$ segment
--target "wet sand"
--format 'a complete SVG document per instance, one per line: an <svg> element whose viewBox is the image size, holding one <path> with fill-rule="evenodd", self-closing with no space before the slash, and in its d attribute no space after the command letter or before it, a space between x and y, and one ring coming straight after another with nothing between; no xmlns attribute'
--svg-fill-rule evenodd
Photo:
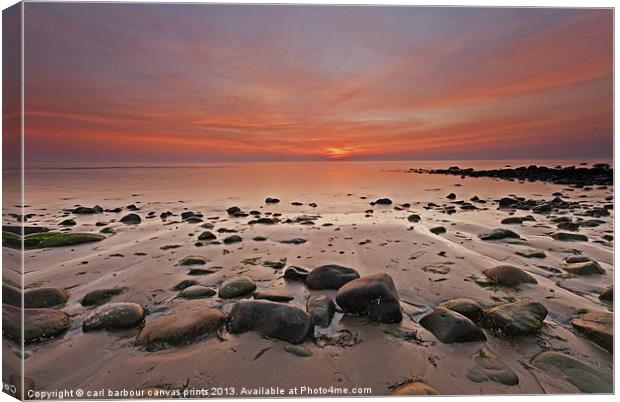
<svg viewBox="0 0 620 402"><path fill-rule="evenodd" d="M271 177L259 169L206 171L188 174L149 172L162 178L145 183L134 177L124 180L111 177L89 189L88 180L97 181L92 175L124 175L126 171L62 173L82 175L72 189L57 189L60 179L48 181L46 190L25 198L32 216L26 224L73 232L99 233L102 221L115 231L100 242L65 247L28 250L25 254L25 280L27 287L60 287L71 292L67 304L56 307L70 315L71 328L60 337L26 346L25 370L38 390L180 388L234 387L237 397L242 387L370 387L373 395L386 395L397 385L416 378L444 394L530 394L582 392L567 380L532 366L531 359L545 350L573 355L607 377L613 371L613 355L575 330L570 321L585 311L612 311L612 303L599 300L599 294L614 281L613 241L602 236L613 234L613 211L596 227L580 227L578 233L588 236L588 242L556 241L548 235L562 231L549 221L558 216L570 216L573 220L593 218L579 215L589 208L612 204L613 187L578 188L544 183L512 182L486 178L464 178L405 173L409 163L379 165L367 164L353 172L331 167L287 172L270 167ZM326 264L338 264L356 269L361 276L387 272L394 280L404 316L398 324L383 324L337 312L329 328L315 328L314 334L301 344L313 354L302 358L286 351L287 342L266 338L254 332L233 335L225 330L194 343L150 352L133 344L140 329L82 332L82 323L92 310L79 302L91 290L126 286L128 290L111 301L140 303L147 310L146 323L188 302L170 288L187 278L216 290L224 280L243 273L255 281L258 291L277 290L295 297L288 303L304 309L309 295L325 294L335 299L336 290L310 290L301 282L283 280L283 270L263 265L267 260L310 269ZM542 303L549 310L542 329L536 334L503 340L484 328L486 342L442 343L418 321L445 300L469 297L486 307L526 299ZM467 375L482 352L494 355L519 377L518 385L506 385L493 381L473 382ZM551 200L560 191L563 200L579 202L579 207L544 214L498 207L498 199L514 194L528 199ZM483 271L499 264L511 264L534 276L537 282L516 287L483 286L474 279L485 278ZM566 256L587 255L605 270L604 275L567 275L562 268ZM241 243L195 245L203 223L212 223L218 240L235 233L243 238ZM225 210L233 206L279 220L275 225L249 224L253 217L232 217ZM188 276L189 268L177 263L189 255L201 255L209 262L200 267L214 272L205 275ZM477 236L498 227L517 232L523 239L486 241ZM122 212L78 215L62 211L79 205L91 207L97 203L107 209L122 207ZM209 305L228 313L238 299L221 299L216 295L205 299ZM143 222L134 226L120 223L130 204L136 205ZM499 222L506 217L532 215L535 220L507 226ZM181 212L199 212L202 223L182 222ZM465 211L458 202L476 196L487 203L471 202L477 209ZM546 258L526 258L515 253L530 250L545 251ZM316 216L312 224L300 224L295 218L304 215ZM383 196L392 199L392 205L369 205ZM58 224L69 217L75 219L77 224L66 229ZM3 335L4 349L16 349L16 344ZM303 244L281 244L281 240L306 239ZM10 365L19 366L17 355L5 356ZM280 203L265 204L265 197L279 197ZM447 232L435 235L430 228L444 226ZM413 213L421 215L418 223L406 219ZM445 206L456 206L454 214L443 213ZM233 191L220 182L236 181ZM162 219L160 212L170 211L175 215ZM223 227L236 232L218 233ZM445 197L455 192L455 200ZM266 241L252 240L259 235Z"/></svg>

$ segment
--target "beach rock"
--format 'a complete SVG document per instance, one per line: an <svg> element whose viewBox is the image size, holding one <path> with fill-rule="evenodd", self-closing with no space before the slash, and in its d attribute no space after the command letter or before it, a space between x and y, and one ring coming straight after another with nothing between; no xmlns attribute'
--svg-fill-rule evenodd
<svg viewBox="0 0 620 402"><path fill-rule="evenodd" d="M281 201L277 198L268 197L265 199L265 203L269 204L273 204L278 203Z"/></svg>
<svg viewBox="0 0 620 402"><path fill-rule="evenodd" d="M489 328L496 336L503 337L513 337L534 334L542 328L543 322L548 312L546 308L541 304L537 302L525 301L516 302L502 305L491 308L486 311L481 323L485 328Z"/></svg>
<svg viewBox="0 0 620 402"><path fill-rule="evenodd" d="M178 262L177 265L183 266L196 265L205 265L208 261L205 257L197 255L189 255L191 256L187 256Z"/></svg>
<svg viewBox="0 0 620 402"><path fill-rule="evenodd" d="M474 322L478 322L482 318L483 314L483 309L481 305L477 302L473 300L465 298L456 298L458 299L453 299L442 302L439 306L456 312L468 318Z"/></svg>
<svg viewBox="0 0 620 402"><path fill-rule="evenodd" d="M286 268L284 272L283 278L288 280L301 281L305 281L308 275L309 275L309 271L303 268L294 266L291 266Z"/></svg>
<svg viewBox="0 0 620 402"><path fill-rule="evenodd" d="M7 304L18 307L22 307L22 293L20 289L4 282L2 285L2 303Z"/></svg>
<svg viewBox="0 0 620 402"><path fill-rule="evenodd" d="M119 303L109 303L97 308L90 313L83 323L82 328L84 332L99 330L106 330L110 331L128 329L133 328L139 325L144 321L145 313L143 308L135 303L121 302Z"/></svg>
<svg viewBox="0 0 620 402"><path fill-rule="evenodd" d="M216 235L209 231L204 231L206 232L202 232L198 237L198 240L205 241L215 240L217 239Z"/></svg>
<svg viewBox="0 0 620 402"><path fill-rule="evenodd" d="M247 300L243 300L236 303L230 313L229 329L231 333L242 333L248 331L255 331L265 336L283 340L295 344L301 343L310 333L313 328L311 318L306 312L299 308L291 305L267 301Z"/></svg>
<svg viewBox="0 0 620 402"><path fill-rule="evenodd" d="M500 224L522 224L524 220L524 218L523 217L519 217L513 216L515 217L507 217L501 220Z"/></svg>
<svg viewBox="0 0 620 402"><path fill-rule="evenodd" d="M307 241L306 239L300 238L295 238L288 240L284 240L280 241L280 243L285 244L293 244L297 245L306 243Z"/></svg>
<svg viewBox="0 0 620 402"><path fill-rule="evenodd" d="M188 299L194 299L207 298L215 295L216 291L206 286L200 285L193 285L186 288L179 292L178 297Z"/></svg>
<svg viewBox="0 0 620 402"><path fill-rule="evenodd" d="M578 359L568 355L556 352L548 351L539 354L530 361L532 365L548 374L565 380L583 392L588 393L609 393L613 392L613 381L612 377L601 372L583 361L583 359Z"/></svg>
<svg viewBox="0 0 620 402"><path fill-rule="evenodd" d="M181 212L181 219L184 220L185 220L192 217L198 217L200 218L204 215L200 214L196 214L195 212L191 211Z"/></svg>
<svg viewBox="0 0 620 402"><path fill-rule="evenodd" d="M340 287L336 296L336 302L347 314L362 315L367 315L371 320L384 323L394 323L402 321L402 314L398 295L392 278L388 275L384 273L377 274L353 280Z"/></svg>
<svg viewBox="0 0 620 402"><path fill-rule="evenodd" d="M419 214L410 214L407 218L408 221L414 223L420 222L421 218Z"/></svg>
<svg viewBox="0 0 620 402"><path fill-rule="evenodd" d="M584 235L580 234L572 233L560 232L555 233L551 234L551 236L554 240L563 241L588 241L588 237Z"/></svg>
<svg viewBox="0 0 620 402"><path fill-rule="evenodd" d="M285 346L284 350L289 353L290 353L299 357L309 357L313 355L313 353L309 350L308 349L298 345L290 345L290 344Z"/></svg>
<svg viewBox="0 0 620 402"><path fill-rule="evenodd" d="M254 295L254 299L259 300L267 300L277 302L288 302L294 299L295 297L289 294L287 294L281 291L275 290L269 290L265 291L257 291Z"/></svg>
<svg viewBox="0 0 620 402"><path fill-rule="evenodd" d="M183 280L180 282L172 288L172 290L179 291L187 288L194 285L198 285L200 283L194 280Z"/></svg>
<svg viewBox="0 0 620 402"><path fill-rule="evenodd" d="M437 235L441 234L446 233L446 228L442 226L435 226L437 227L430 228L429 231L434 234Z"/></svg>
<svg viewBox="0 0 620 402"><path fill-rule="evenodd" d="M37 249L53 247L65 247L100 241L107 238L103 235L91 233L69 233L47 232L46 232L29 235L24 238L24 247L27 249ZM6 240L5 233L3 233L3 245L7 245ZM21 247L21 242L17 237L18 242L17 247Z"/></svg>
<svg viewBox="0 0 620 402"><path fill-rule="evenodd" d="M243 211L238 207L234 206L232 207L231 207L226 210L229 215L235 215Z"/></svg>
<svg viewBox="0 0 620 402"><path fill-rule="evenodd" d="M132 213L125 216L120 219L121 222L127 224L137 224L141 223L141 217L137 214Z"/></svg>
<svg viewBox="0 0 620 402"><path fill-rule="evenodd" d="M392 204L392 200L388 198L380 198L375 201L375 204L380 205L390 205Z"/></svg>
<svg viewBox="0 0 620 402"><path fill-rule="evenodd" d="M197 216L192 216L190 217L183 220L183 221L187 223L191 223L193 224L200 223L204 222L202 221L204 220Z"/></svg>
<svg viewBox="0 0 620 402"><path fill-rule="evenodd" d="M17 342L22 341L22 333L21 316L23 310L24 318L24 323L23 327L24 337L24 342L29 343L41 341L61 335L70 327L70 319L68 315L62 311L50 309L22 309L9 305L3 305L2 318L2 322L3 334Z"/></svg>
<svg viewBox="0 0 620 402"><path fill-rule="evenodd" d="M572 325L580 332L611 353L613 352L613 313L604 311L592 311L572 320Z"/></svg>
<svg viewBox="0 0 620 402"><path fill-rule="evenodd" d="M468 370L467 377L472 381L477 383L487 381L491 381L506 385L515 385L519 384L519 378L515 372L510 367L504 363L496 356L487 350L481 349L474 358L476 365Z"/></svg>
<svg viewBox="0 0 620 402"><path fill-rule="evenodd" d="M557 228L561 230L576 231L578 231L580 226L578 223L570 222L562 222L557 225Z"/></svg>
<svg viewBox="0 0 620 402"><path fill-rule="evenodd" d="M310 272L307 277L305 282L308 287L315 290L332 289L338 289L347 283L360 277L358 272L354 269L334 264L330 264L317 267Z"/></svg>
<svg viewBox="0 0 620 402"><path fill-rule="evenodd" d="M244 275L239 275L226 280L221 284L219 290L218 294L220 298L234 298L243 296L247 295L252 292L256 289L256 285L254 281L250 278Z"/></svg>
<svg viewBox="0 0 620 402"><path fill-rule="evenodd" d="M527 250L523 251L517 251L516 254L526 258L546 258L546 254L544 251L538 250Z"/></svg>
<svg viewBox="0 0 620 402"><path fill-rule="evenodd" d="M167 313L148 322L140 332L136 338L136 345L145 347L148 350L154 350L164 348L167 346L177 346L189 344L206 337L218 330L225 321L225 315L222 311L212 308L205 301L189 301Z"/></svg>
<svg viewBox="0 0 620 402"><path fill-rule="evenodd" d="M495 283L504 286L513 287L523 283L537 284L536 279L526 272L519 268L509 265L499 265L486 270L482 272Z"/></svg>
<svg viewBox="0 0 620 402"><path fill-rule="evenodd" d="M456 199L457 197L455 193L451 193L447 195L446 198L452 200Z"/></svg>
<svg viewBox="0 0 620 402"><path fill-rule="evenodd" d="M227 237L222 241L226 244L231 244L235 243L242 242L243 239L238 235L232 235Z"/></svg>
<svg viewBox="0 0 620 402"><path fill-rule="evenodd" d="M119 295L127 291L127 287L114 287L116 288L104 289L100 289L89 292L84 296L80 302L84 306L96 306L101 305L106 303L110 300L115 296Z"/></svg>
<svg viewBox="0 0 620 402"><path fill-rule="evenodd" d="M564 260L567 264L580 263L592 261L593 260L589 257L582 255L573 255L565 258Z"/></svg>
<svg viewBox="0 0 620 402"><path fill-rule="evenodd" d="M614 285L610 285L604 290L603 290L599 296L600 301L601 300L608 301L613 301L613 293Z"/></svg>
<svg viewBox="0 0 620 402"><path fill-rule="evenodd" d="M69 298L69 292L65 289L50 287L38 288L26 289L24 293L24 308L45 308L65 304Z"/></svg>
<svg viewBox="0 0 620 402"><path fill-rule="evenodd" d="M508 229L498 228L499 229L494 229L488 232L478 235L481 240L492 240L515 239L521 239L520 235Z"/></svg>
<svg viewBox="0 0 620 402"><path fill-rule="evenodd" d="M98 213L100 207L96 209L97 208L85 207L78 207L74 209L73 208L72 213L77 214L83 214L87 215L90 214L94 214Z"/></svg>
<svg viewBox="0 0 620 402"><path fill-rule="evenodd" d="M564 270L570 273L577 275L582 275L587 276L592 275L605 274L605 270L595 261L585 261L587 262L570 263L563 267Z"/></svg>
<svg viewBox="0 0 620 402"><path fill-rule="evenodd" d="M78 223L73 219L66 219L66 220L61 221L59 225L64 226L74 226Z"/></svg>
<svg viewBox="0 0 620 402"><path fill-rule="evenodd" d="M321 327L328 327L330 324L335 313L336 306L330 297L326 295L314 295L307 300L306 307L307 311L310 315L312 322L312 324Z"/></svg>
<svg viewBox="0 0 620 402"><path fill-rule="evenodd" d="M429 385L421 382L410 382L399 386L391 391L389 395L392 396L423 395L441 395L438 391Z"/></svg>
<svg viewBox="0 0 620 402"><path fill-rule="evenodd" d="M486 337L482 331L468 318L454 311L441 307L437 307L434 311L428 314L421 319L419 323L425 328L431 332L443 343L465 342L480 341L485 341Z"/></svg>

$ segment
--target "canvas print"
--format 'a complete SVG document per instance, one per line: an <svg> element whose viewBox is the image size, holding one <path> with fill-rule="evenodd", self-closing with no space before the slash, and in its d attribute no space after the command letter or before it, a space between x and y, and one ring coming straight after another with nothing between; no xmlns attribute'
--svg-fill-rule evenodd
<svg viewBox="0 0 620 402"><path fill-rule="evenodd" d="M2 376L4 392L19 399L129 399L444 395L613 394L613 217L613 10L598 8L508 8L380 6L85 3L24 2L3 11L3 185Z"/></svg>

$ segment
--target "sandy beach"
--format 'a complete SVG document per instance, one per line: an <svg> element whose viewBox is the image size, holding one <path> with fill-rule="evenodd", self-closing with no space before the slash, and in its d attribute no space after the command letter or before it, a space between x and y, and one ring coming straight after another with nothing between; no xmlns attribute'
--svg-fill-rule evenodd
<svg viewBox="0 0 620 402"><path fill-rule="evenodd" d="M121 391L156 390L196 397L202 388L225 396L266 396L298 387L307 395L330 395L329 386L365 395L385 395L417 385L423 392L450 395L612 392L613 356L608 346L609 324L592 325L588 313L606 319L614 303L600 296L613 282L613 185L581 186L491 178L415 173L411 169L449 168L448 162L317 162L156 167L43 168L26 170L26 227L43 227L53 232L97 234L92 242L58 247L37 243L24 252L26 293L47 288L61 288L60 304L52 305L47 294L32 299L39 309L63 311L71 323L56 335L26 342L25 373L36 392L81 389L93 398L146 396ZM309 331L301 335L278 321L276 332L232 309L243 300L291 305L298 319L307 320L308 299L323 295L335 302L324 326L311 322ZM342 288L327 288L307 278L307 272L333 264L354 269L354 278L392 278L394 289L379 280L382 296L353 314ZM126 322L136 310L108 324L93 319L94 310L124 302L142 307L135 322ZM530 305L540 304L546 309L533 326L511 333L508 329ZM7 367L19 368L19 347L5 332L3 342ZM508 323L492 319L498 307L518 306ZM554 353L571 356L582 364L570 374L562 369L573 363L554 360ZM494 168L505 166L505 162L454 162L463 167ZM270 311L247 310L254 320L278 320ZM162 317L176 322L174 330L154 342L156 332L170 330ZM231 289L222 289L241 276L249 281ZM549 166L568 165L565 161L537 162ZM16 253L4 237L5 254ZM12 287L11 276L5 275L4 287ZM596 379L585 384L574 375ZM4 371L5 383L13 373ZM511 166L529 165L518 161Z"/></svg>

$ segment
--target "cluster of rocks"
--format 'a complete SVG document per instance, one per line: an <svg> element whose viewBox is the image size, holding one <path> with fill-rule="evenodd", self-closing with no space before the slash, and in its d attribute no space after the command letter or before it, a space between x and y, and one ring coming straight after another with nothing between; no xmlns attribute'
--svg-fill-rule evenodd
<svg viewBox="0 0 620 402"><path fill-rule="evenodd" d="M475 170L472 168L467 168L463 169L456 166L445 169L424 170L418 169L410 169L410 172L421 173L452 175L464 177L489 177L510 180L551 182L556 184L582 186L599 185L613 185L613 169L606 163L595 164L591 167L577 167L573 166L563 167L551 167L532 165L525 167L509 168L485 170Z"/></svg>
<svg viewBox="0 0 620 402"><path fill-rule="evenodd" d="M494 336L501 337L514 337L534 334L539 331L548 312L541 303L529 301L520 301L508 303L485 309L476 301L468 299L453 299L442 303L420 320L420 324L432 333L443 343L486 341L486 336L478 326L489 329Z"/></svg>

